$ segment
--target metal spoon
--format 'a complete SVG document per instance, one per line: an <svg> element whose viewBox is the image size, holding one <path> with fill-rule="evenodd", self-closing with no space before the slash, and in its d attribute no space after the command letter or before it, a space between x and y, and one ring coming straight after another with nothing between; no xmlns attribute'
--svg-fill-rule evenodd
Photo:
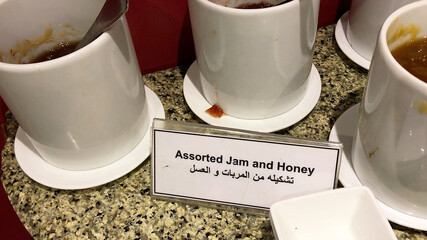
<svg viewBox="0 0 427 240"><path fill-rule="evenodd" d="M292 0L281 0L274 5L278 6L276 5L281 5L286 3Z"/></svg>
<svg viewBox="0 0 427 240"><path fill-rule="evenodd" d="M91 42L104 32L110 27L122 16L126 13L129 7L129 0L106 0L100 12L94 22L85 35L76 47L75 51L85 46Z"/></svg>

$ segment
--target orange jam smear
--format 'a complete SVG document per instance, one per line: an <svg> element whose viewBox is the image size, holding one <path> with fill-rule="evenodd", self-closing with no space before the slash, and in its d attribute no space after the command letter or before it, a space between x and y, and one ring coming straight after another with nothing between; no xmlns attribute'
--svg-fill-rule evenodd
<svg viewBox="0 0 427 240"><path fill-rule="evenodd" d="M224 114L224 112L221 107L216 104L213 105L213 106L206 110L204 111L213 117L216 118L221 118Z"/></svg>
<svg viewBox="0 0 427 240"><path fill-rule="evenodd" d="M427 83L427 36L422 38L414 39L398 47L391 52L393 56L400 65L413 75L423 81Z"/></svg>

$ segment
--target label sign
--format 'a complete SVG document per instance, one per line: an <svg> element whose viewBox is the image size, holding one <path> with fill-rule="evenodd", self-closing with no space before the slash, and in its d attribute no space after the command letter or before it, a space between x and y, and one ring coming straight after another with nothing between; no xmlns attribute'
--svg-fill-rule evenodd
<svg viewBox="0 0 427 240"><path fill-rule="evenodd" d="M152 177L152 195L172 198L193 200L219 204L224 204L265 210L269 210L270 205L277 201L314 192L333 189L336 185L341 153L342 145L338 143L319 143L312 141L307 141L311 144L302 144L300 139L297 143L287 141L283 142L277 141L263 140L263 136L252 138L244 138L229 134L223 135L186 131L153 128Z"/></svg>

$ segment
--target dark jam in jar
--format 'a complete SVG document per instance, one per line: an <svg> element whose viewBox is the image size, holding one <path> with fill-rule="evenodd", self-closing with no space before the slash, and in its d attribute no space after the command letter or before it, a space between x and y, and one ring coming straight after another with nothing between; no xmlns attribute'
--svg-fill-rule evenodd
<svg viewBox="0 0 427 240"><path fill-rule="evenodd" d="M253 9L266 8L274 6L275 5L265 2L261 2L259 3L248 3L242 4L236 7L236 8L241 9Z"/></svg>
<svg viewBox="0 0 427 240"><path fill-rule="evenodd" d="M223 116L224 114L224 112L221 107L216 104L214 104L214 105L205 111L207 113L213 117L215 118L219 118Z"/></svg>
<svg viewBox="0 0 427 240"><path fill-rule="evenodd" d="M80 42L77 41L73 42L62 42L50 49L35 57L31 62L32 63L37 63L52 60L66 55L73 52L78 44Z"/></svg>

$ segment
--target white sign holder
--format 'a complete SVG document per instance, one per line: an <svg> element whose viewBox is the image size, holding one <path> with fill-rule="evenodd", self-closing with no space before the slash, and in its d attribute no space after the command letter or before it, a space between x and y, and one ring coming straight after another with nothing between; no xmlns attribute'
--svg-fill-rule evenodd
<svg viewBox="0 0 427 240"><path fill-rule="evenodd" d="M268 211L271 204L278 201L320 191L330 190L336 187L338 180L338 174L342 151L342 143L324 142L290 137L274 134L269 134L232 129L199 124L194 124L157 119L153 121L152 135L152 184L151 193L153 197L173 201L180 201L205 205L207 204L213 207L226 207L248 208L254 210Z"/></svg>

